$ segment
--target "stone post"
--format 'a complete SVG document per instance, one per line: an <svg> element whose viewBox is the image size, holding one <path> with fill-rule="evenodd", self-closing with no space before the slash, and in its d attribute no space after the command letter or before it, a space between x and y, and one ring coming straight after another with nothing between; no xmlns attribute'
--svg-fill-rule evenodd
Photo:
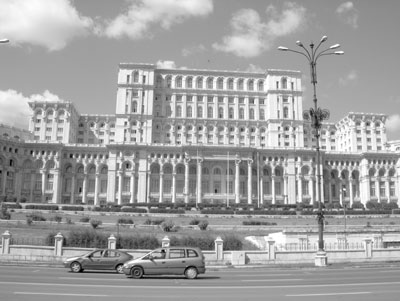
<svg viewBox="0 0 400 301"><path fill-rule="evenodd" d="M108 239L108 249L116 249L116 244L117 240L115 236L112 233Z"/></svg>
<svg viewBox="0 0 400 301"><path fill-rule="evenodd" d="M216 259L219 260L223 260L223 241L221 237L219 236L218 236L215 241L215 247Z"/></svg>
<svg viewBox="0 0 400 301"><path fill-rule="evenodd" d="M277 259L275 257L275 241L272 239L268 239L267 244L268 242L268 247L267 245L268 251L268 260L273 260Z"/></svg>
<svg viewBox="0 0 400 301"><path fill-rule="evenodd" d="M64 239L62 234L60 232L53 238L55 238L54 255L57 256L62 256L63 239Z"/></svg>
<svg viewBox="0 0 400 301"><path fill-rule="evenodd" d="M10 252L10 248L11 234L7 229L2 235L2 250L1 254L9 254Z"/></svg>
<svg viewBox="0 0 400 301"><path fill-rule="evenodd" d="M365 253L365 257L368 258L372 258L372 243L373 245L372 239L368 238L366 239L364 239Z"/></svg>
<svg viewBox="0 0 400 301"><path fill-rule="evenodd" d="M170 247L170 238L169 240L168 236L165 236L162 240L162 245L163 249L165 247Z"/></svg>

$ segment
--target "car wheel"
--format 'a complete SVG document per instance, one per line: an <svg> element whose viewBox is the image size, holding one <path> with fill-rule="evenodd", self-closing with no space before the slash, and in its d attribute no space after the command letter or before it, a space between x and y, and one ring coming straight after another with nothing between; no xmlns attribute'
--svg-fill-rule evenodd
<svg viewBox="0 0 400 301"><path fill-rule="evenodd" d="M184 274L187 279L193 279L197 278L198 272L196 268L194 267L190 267L186 269Z"/></svg>
<svg viewBox="0 0 400 301"><path fill-rule="evenodd" d="M138 279L142 278L143 274L143 269L140 267L133 267L131 270L131 274L133 278Z"/></svg>
<svg viewBox="0 0 400 301"><path fill-rule="evenodd" d="M123 269L123 265L121 264L120 264L116 266L116 272L120 274L123 274L124 273Z"/></svg>
<svg viewBox="0 0 400 301"><path fill-rule="evenodd" d="M71 271L77 273L82 271L82 268L80 263L75 261L76 262L72 262L70 266Z"/></svg>

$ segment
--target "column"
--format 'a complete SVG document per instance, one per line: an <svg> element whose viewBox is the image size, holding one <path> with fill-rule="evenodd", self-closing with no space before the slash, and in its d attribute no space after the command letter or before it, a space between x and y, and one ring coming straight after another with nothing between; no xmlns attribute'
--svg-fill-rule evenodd
<svg viewBox="0 0 400 301"><path fill-rule="evenodd" d="M376 193L378 200L379 204L381 202L380 189L379 185L380 179L381 178L377 178L375 182L375 187Z"/></svg>
<svg viewBox="0 0 400 301"><path fill-rule="evenodd" d="M95 190L94 201L94 205L96 205L96 207L99 203L99 192L100 178L100 174L98 173L96 173L95 178Z"/></svg>
<svg viewBox="0 0 400 301"><path fill-rule="evenodd" d="M196 201L197 199L197 204L200 204L202 200L202 159L198 159L197 166L197 196Z"/></svg>
<svg viewBox="0 0 400 301"><path fill-rule="evenodd" d="M389 204L390 201L390 188L389 181L388 177L385 181L385 195L387 198Z"/></svg>
<svg viewBox="0 0 400 301"><path fill-rule="evenodd" d="M162 203L163 201L163 185L164 187L163 182L164 175L162 169L162 167L160 171L159 188L159 203Z"/></svg>
<svg viewBox="0 0 400 301"><path fill-rule="evenodd" d="M88 174L85 172L83 180L82 198L82 202L83 204L87 204L87 188Z"/></svg>
<svg viewBox="0 0 400 301"><path fill-rule="evenodd" d="M311 198L310 201L311 204L314 204L315 200L314 189L314 179L312 178L310 178L309 183L309 189Z"/></svg>
<svg viewBox="0 0 400 301"><path fill-rule="evenodd" d="M253 160L249 160L248 163L248 203L249 205L252 204L252 164Z"/></svg>
<svg viewBox="0 0 400 301"><path fill-rule="evenodd" d="M286 174L284 177L284 204L288 204L288 177Z"/></svg>
<svg viewBox="0 0 400 301"><path fill-rule="evenodd" d="M174 164L173 168L172 179L172 203L176 203L176 167Z"/></svg>
<svg viewBox="0 0 400 301"><path fill-rule="evenodd" d="M302 189L302 176L300 175L297 176L298 193L298 202L301 203L302 203L302 194L303 196Z"/></svg>
<svg viewBox="0 0 400 301"><path fill-rule="evenodd" d="M33 193L35 186L35 172L33 171L31 171L31 175L30 190L29 198L28 202L33 202Z"/></svg>
<svg viewBox="0 0 400 301"><path fill-rule="evenodd" d="M260 178L260 204L263 205L264 203L264 189L262 188L264 188L263 184L264 182L264 178L262 175Z"/></svg>
<svg viewBox="0 0 400 301"><path fill-rule="evenodd" d="M2 182L3 186L2 184L1 191L2 193L0 194L5 195L6 185L6 180L7 170L4 169L3 171L2 178L3 176Z"/></svg>
<svg viewBox="0 0 400 301"><path fill-rule="evenodd" d="M136 191L135 184L135 171L132 171L130 181L130 189L131 193L130 198L130 202L131 204L135 202L135 189Z"/></svg>
<svg viewBox="0 0 400 301"><path fill-rule="evenodd" d="M76 183L76 176L74 173L71 180L72 184L71 182L71 189L70 204L74 204L75 189Z"/></svg>
<svg viewBox="0 0 400 301"><path fill-rule="evenodd" d="M184 161L185 169L185 175L184 192L184 196L185 200L184 200L187 205L189 202L189 160L191 159L186 159L186 157Z"/></svg>
<svg viewBox="0 0 400 301"><path fill-rule="evenodd" d="M276 204L275 186L275 175L272 175L271 178L271 188L272 200L272 204Z"/></svg>
<svg viewBox="0 0 400 301"><path fill-rule="evenodd" d="M331 180L329 180L328 189L328 198L330 205L332 202L332 187Z"/></svg>
<svg viewBox="0 0 400 301"><path fill-rule="evenodd" d="M343 184L342 180L340 180L339 185L339 202L343 207L344 202L343 204Z"/></svg>
<svg viewBox="0 0 400 301"><path fill-rule="evenodd" d="M349 185L350 201L350 206L351 208L354 202L354 195L353 188L354 180L350 179L352 180L349 180Z"/></svg>
<svg viewBox="0 0 400 301"><path fill-rule="evenodd" d="M46 182L46 178L47 180L46 175L47 175L46 170L42 169L41 171L42 177L42 185L41 189L42 191L42 195L41 202L44 203L45 203L45 194Z"/></svg>
<svg viewBox="0 0 400 301"><path fill-rule="evenodd" d="M118 196L117 200L119 206L120 205L122 204L122 183L123 175L122 171L118 171Z"/></svg>
<svg viewBox="0 0 400 301"><path fill-rule="evenodd" d="M55 170L54 173L53 191L53 196L52 203L61 203L59 199L58 201L59 196L61 196L60 189L60 184L59 186L60 178L60 172L59 170Z"/></svg>
<svg viewBox="0 0 400 301"><path fill-rule="evenodd" d="M235 203L238 204L240 203L240 160L235 160Z"/></svg>

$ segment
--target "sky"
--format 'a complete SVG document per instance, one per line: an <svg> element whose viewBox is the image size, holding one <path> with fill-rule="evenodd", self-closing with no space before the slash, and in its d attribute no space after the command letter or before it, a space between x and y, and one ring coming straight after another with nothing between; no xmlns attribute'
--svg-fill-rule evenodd
<svg viewBox="0 0 400 301"><path fill-rule="evenodd" d="M118 64L122 62L143 63L152 63L164 68L179 68L221 70L263 71L267 69L301 70L303 79L303 110L312 107L312 101L309 64L306 58L294 53L278 51L276 47L283 46L300 51L296 44L298 40L308 47L311 42L318 43L325 34L329 39L320 47L327 47L339 43L344 56L323 56L318 60L317 69L318 82L317 86L318 106L330 111L330 122L336 123L350 112L378 113L387 115L387 134L389 140L400 140L400 95L398 91L400 64L400 40L398 36L400 25L400 0L361 0L347 1L325 0L272 1L268 0L44 0L0 0L0 39L7 38L11 42L0 45L0 123L27 129L30 111L27 102L33 100L63 100L73 102L81 114L115 114Z"/></svg>

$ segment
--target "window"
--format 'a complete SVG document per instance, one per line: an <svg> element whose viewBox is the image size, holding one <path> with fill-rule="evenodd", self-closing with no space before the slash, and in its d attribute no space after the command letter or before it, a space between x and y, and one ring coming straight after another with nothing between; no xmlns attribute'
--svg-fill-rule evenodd
<svg viewBox="0 0 400 301"><path fill-rule="evenodd" d="M169 253L169 257L170 259L179 258L185 258L185 250L183 249L170 249Z"/></svg>
<svg viewBox="0 0 400 301"><path fill-rule="evenodd" d="M197 79L197 84L196 85L198 89L202 89L203 87L203 78L201 77Z"/></svg>
<svg viewBox="0 0 400 301"><path fill-rule="evenodd" d="M210 107L208 107L207 114L208 119L209 118L213 118L213 109L210 105Z"/></svg>
<svg viewBox="0 0 400 301"><path fill-rule="evenodd" d="M207 89L213 89L213 78L208 78L207 81Z"/></svg>
<svg viewBox="0 0 400 301"><path fill-rule="evenodd" d="M228 82L228 88L229 90L233 90L233 88L234 84L233 79L229 79Z"/></svg>
<svg viewBox="0 0 400 301"><path fill-rule="evenodd" d="M186 84L187 88L192 88L193 86L193 81L192 77L188 77L190 78L187 78L187 80Z"/></svg>
<svg viewBox="0 0 400 301"><path fill-rule="evenodd" d="M203 116L203 109L200 105L198 108L197 115L198 118L202 118Z"/></svg>
<svg viewBox="0 0 400 301"><path fill-rule="evenodd" d="M181 78L180 76L176 78L176 86L177 88L181 88L182 86L182 76Z"/></svg>
<svg viewBox="0 0 400 301"><path fill-rule="evenodd" d="M287 78L282 78L281 83L282 81L282 89L287 89Z"/></svg>
<svg viewBox="0 0 400 301"><path fill-rule="evenodd" d="M264 89L264 82L263 81L259 81L258 84L258 91L263 91Z"/></svg>
<svg viewBox="0 0 400 301"><path fill-rule="evenodd" d="M217 89L223 89L223 78L218 78L217 85Z"/></svg>
<svg viewBox="0 0 400 301"><path fill-rule="evenodd" d="M249 80L248 83L247 90L252 91L254 90L254 81L253 80Z"/></svg>
<svg viewBox="0 0 400 301"><path fill-rule="evenodd" d="M239 119L244 119L244 110L245 109L241 108L239 110Z"/></svg>
<svg viewBox="0 0 400 301"><path fill-rule="evenodd" d="M224 118L224 111L222 107L221 106L218 110L218 118Z"/></svg>

